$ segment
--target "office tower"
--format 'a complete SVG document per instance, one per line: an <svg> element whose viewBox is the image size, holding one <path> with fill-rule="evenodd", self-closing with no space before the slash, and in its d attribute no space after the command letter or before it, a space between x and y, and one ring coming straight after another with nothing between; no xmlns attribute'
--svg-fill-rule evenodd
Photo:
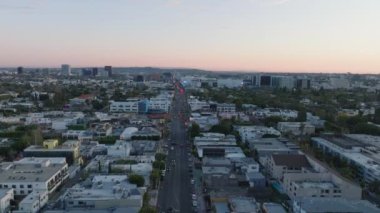
<svg viewBox="0 0 380 213"><path fill-rule="evenodd" d="M108 75L108 77L112 77L112 66L105 66L104 69L107 73Z"/></svg>
<svg viewBox="0 0 380 213"><path fill-rule="evenodd" d="M95 77L98 75L98 68L93 68L92 71L92 76Z"/></svg>
<svg viewBox="0 0 380 213"><path fill-rule="evenodd" d="M272 77L268 75L262 75L260 78L260 86L263 87L270 87L271 85Z"/></svg>
<svg viewBox="0 0 380 213"><path fill-rule="evenodd" d="M63 75L67 75L67 76L71 75L71 69L70 65L66 64L62 64L61 67L61 74Z"/></svg>
<svg viewBox="0 0 380 213"><path fill-rule="evenodd" d="M296 83L296 87L300 89L310 89L311 85L311 83L310 79L305 79L306 78L302 79L297 79Z"/></svg>
<svg viewBox="0 0 380 213"><path fill-rule="evenodd" d="M23 74L23 66L22 68L21 66L17 68L17 74Z"/></svg>
<svg viewBox="0 0 380 213"><path fill-rule="evenodd" d="M82 71L82 76L87 77L92 76L92 70L91 69L83 68Z"/></svg>

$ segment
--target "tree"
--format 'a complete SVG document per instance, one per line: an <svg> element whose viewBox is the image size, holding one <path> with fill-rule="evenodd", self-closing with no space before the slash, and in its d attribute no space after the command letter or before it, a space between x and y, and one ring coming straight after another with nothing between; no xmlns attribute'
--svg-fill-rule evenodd
<svg viewBox="0 0 380 213"><path fill-rule="evenodd" d="M374 123L380 124L380 108L376 108L378 109L375 109L375 113L373 121L374 121Z"/></svg>
<svg viewBox="0 0 380 213"><path fill-rule="evenodd" d="M193 138L197 136L199 136L200 132L200 126L198 124L194 123L192 123L190 130L190 136Z"/></svg>
<svg viewBox="0 0 380 213"><path fill-rule="evenodd" d="M228 135L226 134L231 134L233 130L232 121L230 120L223 120L217 125L215 125L210 128L210 132L222 133L223 134Z"/></svg>
<svg viewBox="0 0 380 213"><path fill-rule="evenodd" d="M277 125L278 122L282 122L284 120L281 117L277 116L269 116L271 117L266 117L263 121L266 126L272 126L272 127Z"/></svg>
<svg viewBox="0 0 380 213"><path fill-rule="evenodd" d="M162 161L154 161L152 166L153 166L154 169L164 170L165 168L165 163Z"/></svg>
<svg viewBox="0 0 380 213"><path fill-rule="evenodd" d="M307 114L305 110L304 109L299 111L298 110L297 119L295 119L299 122L306 122L307 116Z"/></svg>
<svg viewBox="0 0 380 213"><path fill-rule="evenodd" d="M155 160L158 161L164 161L166 159L166 155L162 153L157 153L155 156Z"/></svg>
<svg viewBox="0 0 380 213"><path fill-rule="evenodd" d="M160 170L156 169L152 169L154 170L152 171L150 176L151 184L153 188L156 188L160 179Z"/></svg>
<svg viewBox="0 0 380 213"><path fill-rule="evenodd" d="M130 174L128 178L129 182L133 184L135 184L138 186L136 187L140 187L144 186L145 180L143 176L135 174Z"/></svg>

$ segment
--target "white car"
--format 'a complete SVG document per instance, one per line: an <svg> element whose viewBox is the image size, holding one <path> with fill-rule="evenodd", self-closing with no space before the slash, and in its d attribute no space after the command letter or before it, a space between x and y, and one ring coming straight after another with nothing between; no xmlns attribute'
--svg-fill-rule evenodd
<svg viewBox="0 0 380 213"><path fill-rule="evenodd" d="M195 180L194 182L194 179L191 179L191 184L194 184Z"/></svg>
<svg viewBox="0 0 380 213"><path fill-rule="evenodd" d="M195 200L197 199L196 194L192 194L192 199Z"/></svg>
<svg viewBox="0 0 380 213"><path fill-rule="evenodd" d="M193 207L197 207L197 201L193 201L192 203Z"/></svg>

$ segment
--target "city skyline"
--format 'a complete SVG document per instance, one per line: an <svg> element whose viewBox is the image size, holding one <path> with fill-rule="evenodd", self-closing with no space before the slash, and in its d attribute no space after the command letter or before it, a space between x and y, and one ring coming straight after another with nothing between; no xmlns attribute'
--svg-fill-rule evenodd
<svg viewBox="0 0 380 213"><path fill-rule="evenodd" d="M58 67L65 62L73 67L103 66L108 64L117 67L178 67L222 71L307 72L331 72L376 73L380 72L380 62L377 58L380 54L380 30L378 26L380 2L373 0L362 1L352 0L321 1L295 0L284 0L188 1L173 0L151 1L126 1L116 0L111 2L95 0L91 1L37 1L33 0L19 1L4 0L0 5L0 26L3 32L0 36L0 67Z"/></svg>

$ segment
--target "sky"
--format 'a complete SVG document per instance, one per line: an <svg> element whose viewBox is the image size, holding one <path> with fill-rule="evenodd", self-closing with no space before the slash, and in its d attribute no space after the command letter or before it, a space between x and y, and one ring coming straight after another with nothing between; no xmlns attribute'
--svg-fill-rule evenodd
<svg viewBox="0 0 380 213"><path fill-rule="evenodd" d="M239 71L308 72L335 72L380 73L380 0L0 0L0 66L49 67L58 67L62 64L69 64L74 67L99 66L109 65L116 66L141 66L197 68L213 70Z"/></svg>

